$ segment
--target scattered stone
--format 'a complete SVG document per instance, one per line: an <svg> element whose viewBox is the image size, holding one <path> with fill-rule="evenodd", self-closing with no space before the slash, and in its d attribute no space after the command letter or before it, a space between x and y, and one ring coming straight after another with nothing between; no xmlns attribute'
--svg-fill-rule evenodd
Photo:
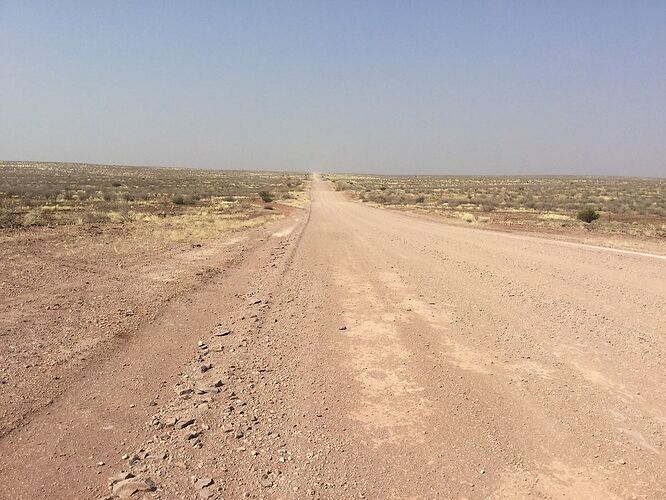
<svg viewBox="0 0 666 500"><path fill-rule="evenodd" d="M214 387L218 388L223 386L224 384L222 380L218 379L213 383L213 387Z"/></svg>
<svg viewBox="0 0 666 500"><path fill-rule="evenodd" d="M239 439L243 437L244 436L244 432L240 430L237 430L234 435L235 437L235 438Z"/></svg>
<svg viewBox="0 0 666 500"><path fill-rule="evenodd" d="M204 364L200 365L200 370L203 374L212 368L212 364L208 363L209 364Z"/></svg>
<svg viewBox="0 0 666 500"><path fill-rule="evenodd" d="M174 417L169 417L164 421L164 425L168 427L172 427L175 426L178 421L178 418Z"/></svg>
<svg viewBox="0 0 666 500"><path fill-rule="evenodd" d="M201 431L196 430L189 433L188 432L187 439L190 440L195 439L201 435Z"/></svg>
<svg viewBox="0 0 666 500"><path fill-rule="evenodd" d="M143 492L151 492L157 490L156 484L149 478L144 479L133 477L114 482L112 489L113 494L121 498L128 498L136 493Z"/></svg>
<svg viewBox="0 0 666 500"><path fill-rule="evenodd" d="M191 394L194 391L190 388L185 388L187 389L182 389L178 391L178 395L181 396L183 396Z"/></svg>
<svg viewBox="0 0 666 500"><path fill-rule="evenodd" d="M204 488L199 491L199 497L203 499L207 499L211 498L215 495L213 491L209 488Z"/></svg>
<svg viewBox="0 0 666 500"><path fill-rule="evenodd" d="M109 487L111 488L117 483L121 481L136 477L130 472L120 472L109 478Z"/></svg>
<svg viewBox="0 0 666 500"><path fill-rule="evenodd" d="M214 335L217 336L226 336L232 334L231 330L223 328L222 325L217 325L214 330Z"/></svg>
<svg viewBox="0 0 666 500"><path fill-rule="evenodd" d="M211 485L215 482L212 478L199 478L194 484L194 485L197 489L201 489Z"/></svg>
<svg viewBox="0 0 666 500"><path fill-rule="evenodd" d="M273 486L273 482L270 478L266 478L261 481L261 485L266 488L272 487Z"/></svg>
<svg viewBox="0 0 666 500"><path fill-rule="evenodd" d="M342 331L347 330L347 327L346 326L342 326L338 329Z"/></svg>
<svg viewBox="0 0 666 500"><path fill-rule="evenodd" d="M184 420L177 423L176 426L179 429L183 429L195 423L195 419L193 418L189 418L191 419Z"/></svg>

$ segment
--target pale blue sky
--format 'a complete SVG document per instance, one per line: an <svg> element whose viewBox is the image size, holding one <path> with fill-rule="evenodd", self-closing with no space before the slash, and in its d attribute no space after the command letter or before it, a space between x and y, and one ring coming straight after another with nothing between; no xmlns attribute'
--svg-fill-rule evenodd
<svg viewBox="0 0 666 500"><path fill-rule="evenodd" d="M451 174L613 174L666 176L666 1L439 2L341 1L125 2L121 1L41 2L0 0L0 158L225 168Z"/></svg>

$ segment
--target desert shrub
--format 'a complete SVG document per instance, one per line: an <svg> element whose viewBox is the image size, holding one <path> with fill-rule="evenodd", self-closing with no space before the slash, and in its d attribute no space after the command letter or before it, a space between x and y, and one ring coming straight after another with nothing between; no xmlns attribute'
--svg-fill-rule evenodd
<svg viewBox="0 0 666 500"><path fill-rule="evenodd" d="M113 182L112 185L114 187L121 187L123 184L120 182Z"/></svg>
<svg viewBox="0 0 666 500"><path fill-rule="evenodd" d="M109 202L115 199L115 194L107 191L103 193L102 197L104 201Z"/></svg>
<svg viewBox="0 0 666 500"><path fill-rule="evenodd" d="M586 223L590 223L600 218L600 214L592 207L588 207L579 211L577 214L577 219L582 221Z"/></svg>
<svg viewBox="0 0 666 500"><path fill-rule="evenodd" d="M268 191L261 191L258 193L260 197L265 203L269 203L273 201L275 199L274 198L273 194Z"/></svg>
<svg viewBox="0 0 666 500"><path fill-rule="evenodd" d="M424 203L425 201L425 197L423 196L419 196L415 199L415 203L420 204Z"/></svg>
<svg viewBox="0 0 666 500"><path fill-rule="evenodd" d="M108 217L106 213L99 211L93 210L90 210L83 212L80 218L80 223L90 224L103 223L108 222Z"/></svg>
<svg viewBox="0 0 666 500"><path fill-rule="evenodd" d="M40 209L33 209L24 214L22 224L23 222L23 226L44 226L48 224L47 220Z"/></svg>
<svg viewBox="0 0 666 500"><path fill-rule="evenodd" d="M193 205L197 202L196 201L192 196L176 195L172 198L172 202L177 205Z"/></svg>

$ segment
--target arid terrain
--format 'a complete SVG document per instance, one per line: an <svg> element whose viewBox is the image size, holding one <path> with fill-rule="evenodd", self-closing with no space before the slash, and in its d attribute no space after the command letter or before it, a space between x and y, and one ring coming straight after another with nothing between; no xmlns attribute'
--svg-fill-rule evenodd
<svg viewBox="0 0 666 500"><path fill-rule="evenodd" d="M2 190L4 226L0 233L0 498L220 498L666 498L666 247L660 223L631 233L574 227L532 234L481 229L482 223L451 224L433 214L381 209L356 200L351 188L318 176L234 173L236 185L229 193L230 176L213 181L201 171L159 173L163 188L150 190L156 178L135 182L130 177L159 174L138 168L113 181L101 166L87 194L66 179L53 193L40 193L44 183L36 180L30 205L17 180L12 193ZM15 172L22 167L2 164L0 173ZM270 211L259 192L273 195ZM217 183L205 193L194 183ZM663 213L645 213L661 222Z"/></svg>
<svg viewBox="0 0 666 500"><path fill-rule="evenodd" d="M341 175L327 175L337 190L347 192L352 198L371 205L412 212L446 219L450 223L460 223L503 230L533 231L555 235L572 235L578 238L618 237L624 241L628 235L660 242L666 237L666 180L626 177L554 176L407 176ZM577 219L578 212L587 208L595 210L599 217L593 224L587 224Z"/></svg>

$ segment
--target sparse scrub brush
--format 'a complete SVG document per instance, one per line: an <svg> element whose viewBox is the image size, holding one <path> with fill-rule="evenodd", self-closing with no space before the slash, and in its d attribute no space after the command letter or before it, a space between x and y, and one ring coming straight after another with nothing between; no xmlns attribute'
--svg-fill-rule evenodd
<svg viewBox="0 0 666 500"><path fill-rule="evenodd" d="M273 194L267 191L260 191L259 194L260 198L266 203L268 203L273 202L274 198Z"/></svg>
<svg viewBox="0 0 666 500"><path fill-rule="evenodd" d="M590 223L600 218L600 214L592 207L588 207L579 211L577 214L577 219L582 221L586 223Z"/></svg>
<svg viewBox="0 0 666 500"><path fill-rule="evenodd" d="M172 198L172 202L177 205L194 205L196 200L192 197L180 195L177 195Z"/></svg>

